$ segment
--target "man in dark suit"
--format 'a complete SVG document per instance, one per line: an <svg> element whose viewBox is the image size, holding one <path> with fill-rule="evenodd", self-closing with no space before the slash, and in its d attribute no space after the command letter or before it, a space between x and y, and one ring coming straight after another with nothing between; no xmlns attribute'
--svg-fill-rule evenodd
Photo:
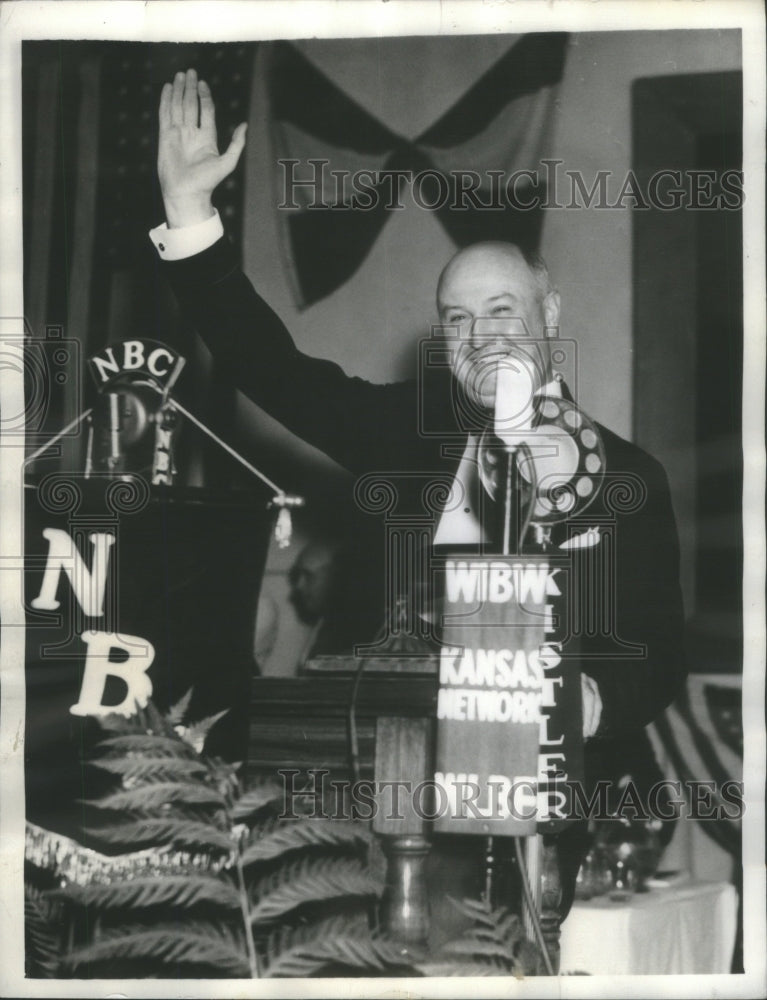
<svg viewBox="0 0 767 1000"><path fill-rule="evenodd" d="M437 292L440 319L454 334L450 368L426 369L417 381L380 385L347 376L338 365L300 353L284 326L243 275L211 202L212 191L235 167L245 142L245 125L239 125L225 154L218 154L213 103L209 89L191 70L164 87L161 100L158 168L168 223L150 234L187 319L196 327L237 386L291 430L356 474L414 472L458 483L467 499L459 511L445 510L435 521L435 543L448 545L487 541L488 527L472 500L477 487L476 440L493 415L509 401L499 388L500 360L516 350L518 376L508 379L508 395L519 394L509 411L525 408L526 402L559 397L567 390L553 375L545 334L559 324L560 302L542 260L506 243L481 244L459 252L443 271ZM661 465L639 448L600 427L608 484L588 509L596 523L610 522L610 574L601 592L586 587L579 596L581 615L603 620L581 636L586 785L591 786L602 777L621 777L616 748L625 744L651 752L643 728L672 700L684 677L681 599L678 580L678 544L666 477ZM594 571L608 545L598 531L580 522L557 524L545 544L572 553L574 580ZM571 898L583 841L562 861L566 895ZM418 433L423 423L443 429L442 438ZM539 432L530 420L523 435L534 446ZM558 461L571 461L564 449ZM444 449L446 439L459 447Z"/></svg>

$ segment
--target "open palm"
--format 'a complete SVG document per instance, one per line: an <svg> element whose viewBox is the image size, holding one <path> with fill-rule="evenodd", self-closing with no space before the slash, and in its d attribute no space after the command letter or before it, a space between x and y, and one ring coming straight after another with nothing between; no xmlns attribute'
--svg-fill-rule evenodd
<svg viewBox="0 0 767 1000"><path fill-rule="evenodd" d="M204 81L198 81L196 71L190 70L185 73L177 73L173 83L163 87L159 111L158 175L166 204L182 208L187 205L190 211L209 202L212 191L235 167L244 146L246 126L243 122L236 129L229 147L223 154L219 154L215 121L215 107L209 87Z"/></svg>

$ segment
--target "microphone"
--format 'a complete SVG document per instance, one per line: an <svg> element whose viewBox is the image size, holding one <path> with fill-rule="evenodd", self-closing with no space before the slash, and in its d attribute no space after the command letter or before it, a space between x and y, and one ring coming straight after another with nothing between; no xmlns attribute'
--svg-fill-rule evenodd
<svg viewBox="0 0 767 1000"><path fill-rule="evenodd" d="M524 438L524 432L532 431L534 415L533 403L537 381L528 360L518 352L513 351L499 359L496 365L496 380L494 414L494 434L510 451L516 451Z"/></svg>
<svg viewBox="0 0 767 1000"><path fill-rule="evenodd" d="M501 544L503 554L517 553L524 542L525 529L521 521L521 509L519 493L519 482L520 466L518 449L523 445L524 431L531 431L534 417L533 404L535 381L533 374L518 353L513 351L499 359L496 365L496 378L494 416L494 434L504 447L500 471L500 483L503 489L502 497Z"/></svg>
<svg viewBox="0 0 767 1000"><path fill-rule="evenodd" d="M121 455L120 446L120 430L119 397L117 393L108 393L109 407L109 455L107 461L108 466L113 469L117 467Z"/></svg>
<svg viewBox="0 0 767 1000"><path fill-rule="evenodd" d="M509 528L509 505L515 506L520 488L531 487L533 492L530 520L554 522L564 519L587 507L599 490L604 469L604 450L597 427L575 404L557 395L540 395L542 385L539 370L524 349L516 350L511 344L509 351L495 361L495 398L493 420L480 438L478 456L480 479L489 497L499 506L507 508L503 523L504 540L514 545L514 525L521 524L518 511L511 510L511 532Z"/></svg>

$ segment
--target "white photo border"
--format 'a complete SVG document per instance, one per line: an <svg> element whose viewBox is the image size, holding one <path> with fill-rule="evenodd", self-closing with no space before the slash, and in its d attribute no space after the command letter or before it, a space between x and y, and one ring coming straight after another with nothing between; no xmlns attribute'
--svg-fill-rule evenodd
<svg viewBox="0 0 767 1000"><path fill-rule="evenodd" d="M2 340L23 335L21 167L21 41L32 39L81 39L161 41L219 41L410 34L470 34L557 30L578 32L730 28L742 29L744 82L744 258L743 517L744 539L744 709L746 809L743 830L744 902L744 976L563 977L556 980L463 979L247 980L26 980L23 975L23 850L24 616L20 601L21 551L21 438L5 438L0 449L0 616L2 620L0 742L0 995L47 997L290 997L301 996L545 997L640 996L649 997L758 996L767 993L766 973L764 800L765 770L765 556L764 501L765 243L764 218L765 27L762 3L739 0L660 0L488 3L379 0L283 0L128 2L17 1L0 3L0 203L3 233L0 254L0 425L24 412L21 370Z"/></svg>

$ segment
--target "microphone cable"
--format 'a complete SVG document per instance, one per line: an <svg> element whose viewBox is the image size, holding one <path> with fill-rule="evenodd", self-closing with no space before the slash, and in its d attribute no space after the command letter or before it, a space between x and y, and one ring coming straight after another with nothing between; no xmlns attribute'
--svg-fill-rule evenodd
<svg viewBox="0 0 767 1000"><path fill-rule="evenodd" d="M520 837L515 836L513 840L523 893L537 943L541 953L547 974L551 976L556 975L544 938L539 916L531 888ZM522 457L517 459L517 467L521 470L522 460L528 464L530 479L530 497L517 540L517 552L521 554L527 532L531 522L537 499L538 480L532 453L528 445L522 442L517 450Z"/></svg>
<svg viewBox="0 0 767 1000"><path fill-rule="evenodd" d="M527 532L531 523L537 499L538 481L534 462L531 450L527 444L523 442L519 446L518 450L521 454L530 471L530 499L526 509L524 520L520 528L517 543L517 552L521 552ZM518 459L517 464L521 471L522 461Z"/></svg>
<svg viewBox="0 0 767 1000"><path fill-rule="evenodd" d="M347 717L348 739L348 753L353 779L356 785L361 781L359 743L356 714L357 701L363 672L367 664L367 657L360 657L360 661L355 671L353 684L348 706Z"/></svg>
<svg viewBox="0 0 767 1000"><path fill-rule="evenodd" d="M543 959L547 974L551 976L556 975L543 934L539 916L529 882L521 844L522 837L514 836L514 842L516 859L520 873L521 883L534 931Z"/></svg>

